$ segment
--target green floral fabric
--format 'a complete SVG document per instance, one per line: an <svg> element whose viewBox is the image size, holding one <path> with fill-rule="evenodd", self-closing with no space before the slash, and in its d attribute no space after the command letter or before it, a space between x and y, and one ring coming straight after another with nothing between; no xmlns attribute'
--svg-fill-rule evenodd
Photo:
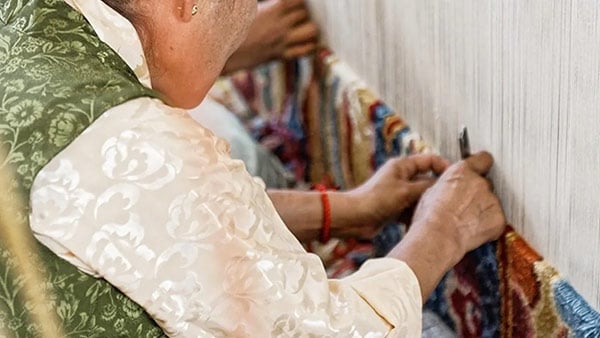
<svg viewBox="0 0 600 338"><path fill-rule="evenodd" d="M71 142L106 110L129 100L144 96L156 96L152 91L142 86L134 74L120 57L97 37L89 23L77 12L61 0L4 0L0 5L0 143L8 152L8 156L0 159L0 167L11 166L17 170L12 192L1 192L28 196L33 180L42 167ZM50 294L56 313L69 337L160 337L164 334L142 309L105 281L89 277L39 244L39 252L45 264L46 288ZM0 239L0 336L5 332L16 337L36 337L37 328L28 318L27 306L21 297L23 278L16 274L14 260ZM29 210L22 210L21 217L26 218Z"/></svg>

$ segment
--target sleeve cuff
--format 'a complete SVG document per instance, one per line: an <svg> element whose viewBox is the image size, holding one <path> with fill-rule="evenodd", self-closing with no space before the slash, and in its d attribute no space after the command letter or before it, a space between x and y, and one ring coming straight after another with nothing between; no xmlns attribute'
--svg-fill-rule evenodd
<svg viewBox="0 0 600 338"><path fill-rule="evenodd" d="M393 327L389 337L420 337L422 328L422 296L417 277L406 263L392 258L370 259L354 274L346 278L341 282L350 286L384 319Z"/></svg>

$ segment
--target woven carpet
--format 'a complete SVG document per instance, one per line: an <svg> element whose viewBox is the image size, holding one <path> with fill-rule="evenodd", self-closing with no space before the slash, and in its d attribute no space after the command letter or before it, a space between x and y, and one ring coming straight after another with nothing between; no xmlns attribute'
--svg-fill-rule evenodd
<svg viewBox="0 0 600 338"><path fill-rule="evenodd" d="M328 50L322 50L316 57L287 63L275 62L250 71L241 72L220 80L210 94L239 116L256 139L272 150L295 175L299 182L323 183L333 188L346 189L354 187L365 180L390 157L435 151L395 112L370 91L355 73ZM433 310L460 337L600 337L600 316L542 256L533 250L514 229L510 227L498 242L485 245L470 253L446 275L426 304L426 308ZM381 233L370 243L334 240L324 245L309 243L307 247L322 256L331 277L342 277L351 273L367 259L387 253L401 238L406 229L404 224L399 222L386 225Z"/></svg>

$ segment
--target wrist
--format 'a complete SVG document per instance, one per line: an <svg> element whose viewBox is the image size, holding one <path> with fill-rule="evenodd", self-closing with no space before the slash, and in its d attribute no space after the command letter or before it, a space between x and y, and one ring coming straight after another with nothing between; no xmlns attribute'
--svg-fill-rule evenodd
<svg viewBox="0 0 600 338"><path fill-rule="evenodd" d="M399 259L408 265L418 279L424 303L443 277L458 261L458 251L451 241L438 234L422 231L412 228L401 241L388 255L388 257Z"/></svg>
<svg viewBox="0 0 600 338"><path fill-rule="evenodd" d="M319 191L321 201L322 209L322 219L320 232L319 237L320 242L324 244L328 242L331 238L332 219L331 210L331 204L328 191L326 187L321 184L315 185L315 190Z"/></svg>
<svg viewBox="0 0 600 338"><path fill-rule="evenodd" d="M445 229L445 220L431 220L419 221L412 224L410 229L406 235L407 238L411 238L416 242L424 242L431 243L434 249L435 255L446 271L450 270L452 268L461 260L465 253L457 235Z"/></svg>
<svg viewBox="0 0 600 338"><path fill-rule="evenodd" d="M369 198L366 193L356 189L339 193L339 198L343 200L345 208L344 214L346 215L345 225L356 226L379 224L382 220L379 220L376 215L376 207L372 205L372 198Z"/></svg>

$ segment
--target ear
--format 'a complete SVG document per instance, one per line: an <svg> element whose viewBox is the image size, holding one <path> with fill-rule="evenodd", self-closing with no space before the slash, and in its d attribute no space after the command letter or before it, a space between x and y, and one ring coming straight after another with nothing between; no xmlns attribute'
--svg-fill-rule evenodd
<svg viewBox="0 0 600 338"><path fill-rule="evenodd" d="M199 0L176 0L175 3L177 4L176 9L177 13L177 17L182 21L187 23L191 21L193 16L193 10L194 6L198 6L197 1Z"/></svg>

